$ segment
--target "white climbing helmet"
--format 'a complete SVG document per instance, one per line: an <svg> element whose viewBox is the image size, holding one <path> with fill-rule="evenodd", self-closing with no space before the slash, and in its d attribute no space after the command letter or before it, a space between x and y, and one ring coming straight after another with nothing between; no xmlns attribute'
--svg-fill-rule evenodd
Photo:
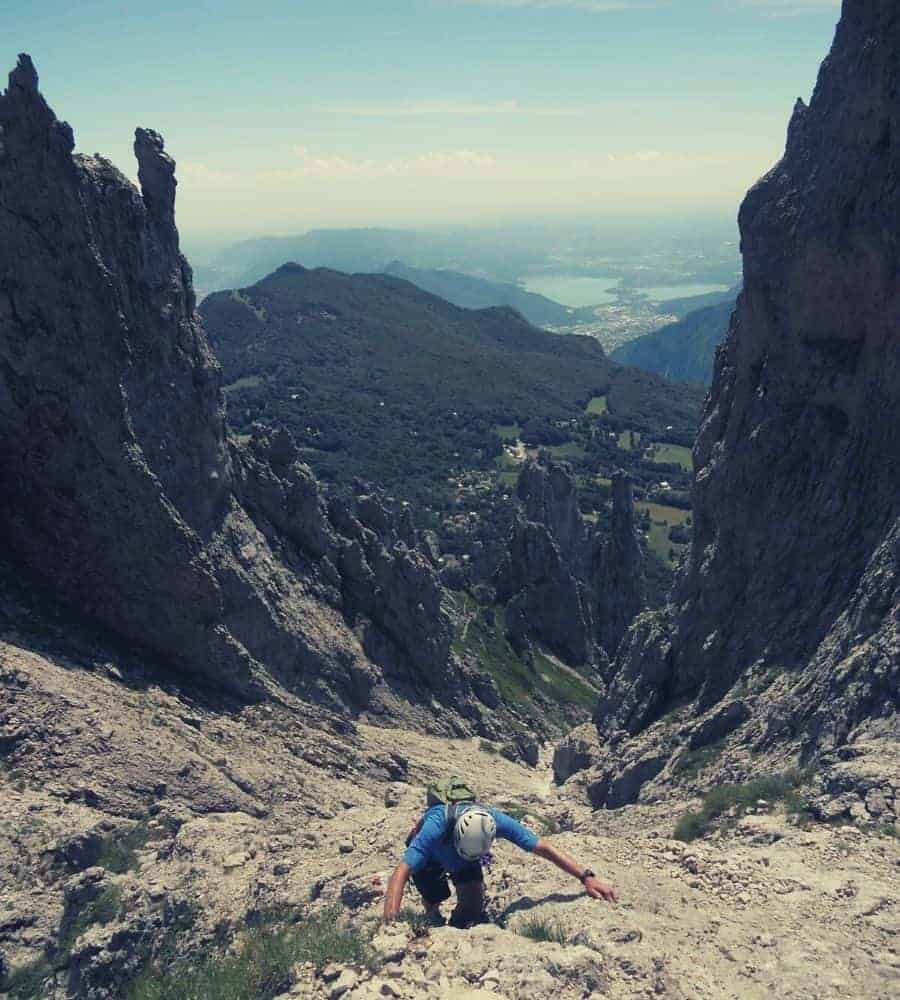
<svg viewBox="0 0 900 1000"><path fill-rule="evenodd" d="M496 822L493 816L487 809L476 805L466 809L456 820L453 833L454 847L459 855L469 861L476 861L489 852L496 834Z"/></svg>

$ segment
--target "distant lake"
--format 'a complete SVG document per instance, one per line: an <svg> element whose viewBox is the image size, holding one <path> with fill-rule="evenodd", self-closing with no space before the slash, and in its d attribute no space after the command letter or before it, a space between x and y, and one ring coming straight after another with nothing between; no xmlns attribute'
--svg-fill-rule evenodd
<svg viewBox="0 0 900 1000"><path fill-rule="evenodd" d="M539 294L570 307L580 307L607 304L616 301L616 296L611 290L618 286L620 280L616 277L596 277L574 276L562 274L547 274L524 278L524 286L527 291Z"/></svg>
<svg viewBox="0 0 900 1000"><path fill-rule="evenodd" d="M660 301L698 296L716 292L723 292L728 290L728 286L719 284L674 284L635 289L655 301Z"/></svg>
<svg viewBox="0 0 900 1000"><path fill-rule="evenodd" d="M592 277L561 274L545 274L528 277L522 280L527 291L543 295L561 304L575 308L614 303L617 299L616 291L620 281L619 277ZM632 289L656 301L684 298L729 290L727 285L703 283L682 283Z"/></svg>

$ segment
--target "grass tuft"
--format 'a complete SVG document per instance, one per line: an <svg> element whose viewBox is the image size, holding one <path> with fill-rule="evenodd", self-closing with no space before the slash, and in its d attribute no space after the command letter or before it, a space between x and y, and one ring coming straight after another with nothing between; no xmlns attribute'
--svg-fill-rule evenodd
<svg viewBox="0 0 900 1000"><path fill-rule="evenodd" d="M422 910L411 907L404 907L398 915L398 919L409 924L414 938L421 938L427 936L432 925L427 914Z"/></svg>
<svg viewBox="0 0 900 1000"><path fill-rule="evenodd" d="M687 750L681 754L675 763L674 772L687 781L694 781L701 771L720 756L725 748L722 741L694 750Z"/></svg>
<svg viewBox="0 0 900 1000"><path fill-rule="evenodd" d="M485 611L467 594L452 594L449 598L464 624L458 628L453 644L454 651L461 655L467 654L477 660L480 667L492 676L505 703L524 708L540 707L542 716L562 727L575 718L589 714L596 704L597 692L575 672L555 663L541 653L536 653L533 665L524 662L514 651L505 634L505 608L494 607L492 622L485 617Z"/></svg>
<svg viewBox="0 0 900 1000"><path fill-rule="evenodd" d="M533 917L519 923L515 929L517 934L539 942L549 942L559 944L568 944L568 937L564 929L557 923L546 918Z"/></svg>
<svg viewBox="0 0 900 1000"><path fill-rule="evenodd" d="M177 831L177 825L163 820L161 831L152 829L148 820L144 818L124 833L120 831L111 835L104 840L99 857L96 864L115 874L121 874L136 870L139 866L137 852L145 848L153 841ZM156 820L158 826L161 821Z"/></svg>
<svg viewBox="0 0 900 1000"><path fill-rule="evenodd" d="M778 802L784 803L789 812L799 813L804 811L805 803L797 790L805 778L800 771L791 771L784 774L764 777L740 784L725 784L713 788L704 796L700 810L685 812L677 822L673 836L680 841L689 842L707 834L723 816L735 819L743 815L761 799L771 804Z"/></svg>
<svg viewBox="0 0 900 1000"><path fill-rule="evenodd" d="M173 963L167 968L153 963L133 982L127 993L128 1000L268 1000L284 992L291 986L293 965L309 961L318 969L330 963L373 966L374 952L366 939L355 929L340 919L340 912L336 907L317 914L305 915L298 911L280 912L270 911L255 915L253 925L247 927L236 937L230 949Z"/></svg>
<svg viewBox="0 0 900 1000"><path fill-rule="evenodd" d="M122 894L118 886L109 886L96 899L86 905L69 925L62 928L57 951L60 956L68 956L76 940L92 926L109 924L117 919L122 908Z"/></svg>
<svg viewBox="0 0 900 1000"><path fill-rule="evenodd" d="M44 983L54 972L53 966L44 957L35 962L13 971L0 986L0 990L10 1000L40 1000L44 995Z"/></svg>

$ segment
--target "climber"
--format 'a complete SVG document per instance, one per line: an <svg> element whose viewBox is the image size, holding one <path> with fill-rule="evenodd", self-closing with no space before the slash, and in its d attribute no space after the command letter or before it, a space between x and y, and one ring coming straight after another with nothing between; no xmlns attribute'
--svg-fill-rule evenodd
<svg viewBox="0 0 900 1000"><path fill-rule="evenodd" d="M546 838L539 837L512 817L495 808L478 803L474 795L461 779L452 777L429 788L425 813L407 837L405 857L391 875L385 894L384 919L391 922L399 913L406 883L411 877L423 899L425 912L430 924L444 924L439 907L451 895L447 876L456 887L457 903L450 919L451 926L463 928L484 921L484 895L483 864L490 862L490 850L495 837L509 840L520 848L552 862L563 871L579 880L590 897L615 902L618 898L616 891L569 855L553 846Z"/></svg>

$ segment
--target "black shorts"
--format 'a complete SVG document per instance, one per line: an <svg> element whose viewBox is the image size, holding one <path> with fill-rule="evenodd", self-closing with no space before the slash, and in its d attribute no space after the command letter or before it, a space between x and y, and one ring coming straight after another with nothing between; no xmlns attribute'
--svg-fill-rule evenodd
<svg viewBox="0 0 900 1000"><path fill-rule="evenodd" d="M483 882L483 871L480 862L472 862L456 872L449 873L438 864L430 863L419 872L412 875L412 880L426 903L435 904L443 902L450 897L451 893L448 881L448 874L455 886L479 882Z"/></svg>

